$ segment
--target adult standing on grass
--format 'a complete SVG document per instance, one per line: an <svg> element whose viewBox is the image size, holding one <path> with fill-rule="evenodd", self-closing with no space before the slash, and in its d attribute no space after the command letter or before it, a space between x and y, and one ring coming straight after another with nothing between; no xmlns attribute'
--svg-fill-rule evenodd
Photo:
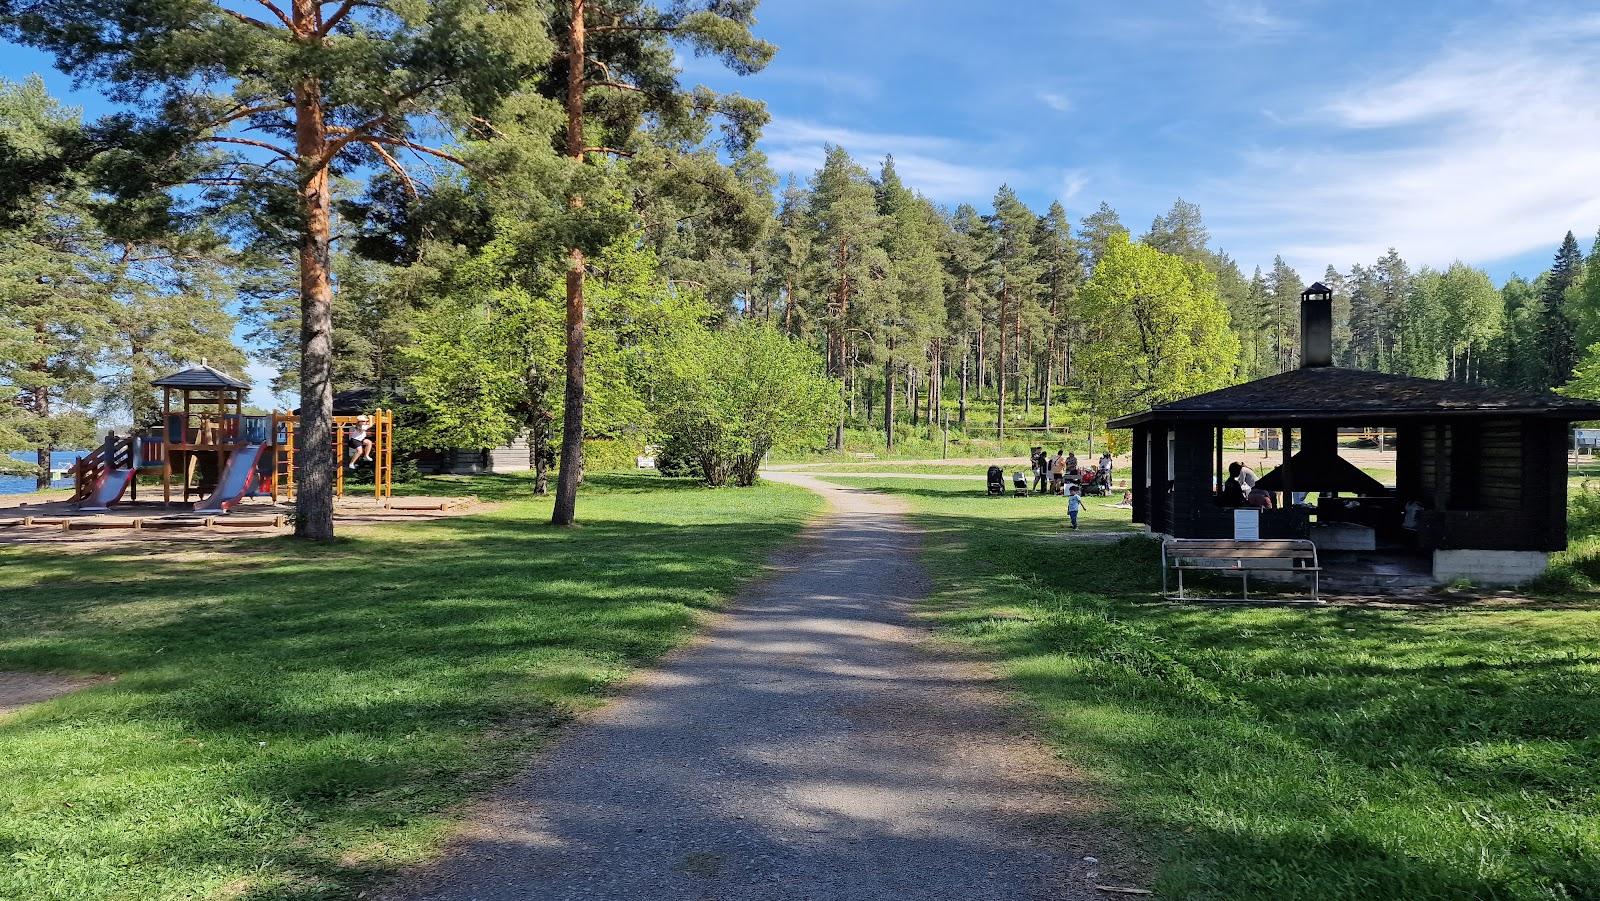
<svg viewBox="0 0 1600 901"><path fill-rule="evenodd" d="M1053 493L1059 493L1064 490L1067 468L1067 460L1064 449L1058 449L1058 453L1051 463L1052 471L1051 489Z"/></svg>

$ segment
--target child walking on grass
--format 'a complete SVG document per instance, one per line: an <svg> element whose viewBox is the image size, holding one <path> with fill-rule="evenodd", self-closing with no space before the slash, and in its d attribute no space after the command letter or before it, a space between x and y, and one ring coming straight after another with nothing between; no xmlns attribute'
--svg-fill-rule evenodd
<svg viewBox="0 0 1600 901"><path fill-rule="evenodd" d="M1069 487L1068 500L1068 511L1072 530L1078 530L1079 514L1083 507L1084 501L1080 493L1080 485L1074 484Z"/></svg>

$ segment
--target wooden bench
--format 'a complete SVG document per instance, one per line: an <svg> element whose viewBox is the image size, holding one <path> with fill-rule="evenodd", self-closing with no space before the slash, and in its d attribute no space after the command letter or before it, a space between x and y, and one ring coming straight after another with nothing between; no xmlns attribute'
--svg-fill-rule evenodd
<svg viewBox="0 0 1600 901"><path fill-rule="evenodd" d="M1315 545L1311 540L1297 539L1237 540L1231 539L1181 539L1167 538L1162 543L1163 596L1179 600L1222 601L1249 601L1248 578L1252 572L1282 573L1311 576L1313 592L1310 603L1322 603L1319 594L1320 566ZM1192 598L1186 596L1183 578L1185 571L1198 571L1216 574L1240 574L1242 578L1242 598ZM1175 596L1168 591L1168 570L1177 571L1178 590Z"/></svg>

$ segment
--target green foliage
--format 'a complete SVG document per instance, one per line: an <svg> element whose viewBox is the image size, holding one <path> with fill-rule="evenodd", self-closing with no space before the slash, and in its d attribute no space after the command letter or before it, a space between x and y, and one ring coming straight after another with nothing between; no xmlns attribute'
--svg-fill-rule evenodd
<svg viewBox="0 0 1600 901"><path fill-rule="evenodd" d="M400 353L409 407L417 423L409 440L423 447L496 447L524 433L545 433L546 441L555 441L560 418L563 377L564 282L559 273L523 251L529 235L518 223L501 222L498 236L481 250L441 268L440 296L417 321ZM596 256L588 293L589 309L587 438L631 436L629 466L649 423L646 402L667 349L695 339L709 310L697 295L668 288L650 251L623 242Z"/></svg>
<svg viewBox="0 0 1600 901"><path fill-rule="evenodd" d="M821 357L765 324L741 323L721 331L704 333L665 351L665 373L658 390L657 424L674 456L692 459L701 478L709 485L721 485L730 479L742 486L754 484L760 464L771 449L822 444L827 435L837 402L838 385L824 375Z"/></svg>
<svg viewBox="0 0 1600 901"><path fill-rule="evenodd" d="M1238 352L1238 341L1228 329L1227 311L1216 296L1213 277L1202 267L1119 236L1112 239L1082 294L1094 313L1097 328L1094 339L1078 350L1079 365L1100 412L1112 415L1220 387L1232 377Z"/></svg>

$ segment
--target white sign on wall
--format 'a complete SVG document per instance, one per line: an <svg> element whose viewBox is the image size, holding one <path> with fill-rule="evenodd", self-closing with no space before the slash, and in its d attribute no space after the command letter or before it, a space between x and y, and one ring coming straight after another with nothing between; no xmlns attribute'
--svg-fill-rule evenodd
<svg viewBox="0 0 1600 901"><path fill-rule="evenodd" d="M1234 514L1234 539L1253 541L1260 539L1260 511L1256 509L1235 509Z"/></svg>

